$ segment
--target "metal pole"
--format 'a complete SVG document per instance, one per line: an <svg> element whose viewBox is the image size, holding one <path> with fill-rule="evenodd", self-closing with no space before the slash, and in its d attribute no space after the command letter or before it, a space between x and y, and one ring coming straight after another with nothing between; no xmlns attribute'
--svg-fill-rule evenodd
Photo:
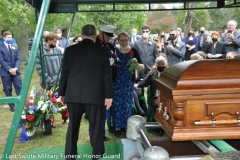
<svg viewBox="0 0 240 160"><path fill-rule="evenodd" d="M24 105L24 103L26 99L33 71L37 53L38 46L40 41L44 25L46 17L50 5L50 1L52 0L43 0L39 17L40 20L38 21L34 38L33 44L31 49L30 56L28 62L27 69L26 67L27 72L25 74L24 80L22 86L22 88L20 94L20 99L18 103L17 104L16 111L14 115L11 127L9 133L8 137L3 156L2 155L2 160L7 160L9 159L9 155L11 154L14 143L16 136L18 128L18 124L19 124Z"/></svg>
<svg viewBox="0 0 240 160"><path fill-rule="evenodd" d="M162 128L160 124L157 122L149 122L145 123L145 128Z"/></svg>
<svg viewBox="0 0 240 160"><path fill-rule="evenodd" d="M144 141L145 141L147 146L144 146L148 148L152 146L151 145L143 130L140 128L139 127L139 132Z"/></svg>

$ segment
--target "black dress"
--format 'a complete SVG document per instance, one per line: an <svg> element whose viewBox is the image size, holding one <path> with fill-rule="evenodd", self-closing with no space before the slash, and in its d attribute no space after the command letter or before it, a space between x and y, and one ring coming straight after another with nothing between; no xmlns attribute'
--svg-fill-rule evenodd
<svg viewBox="0 0 240 160"><path fill-rule="evenodd" d="M190 60L190 56L193 54L194 50L195 49L189 50L188 49L186 46L185 58L186 62L188 60ZM188 45L191 46L193 46L193 40L189 40L189 41Z"/></svg>

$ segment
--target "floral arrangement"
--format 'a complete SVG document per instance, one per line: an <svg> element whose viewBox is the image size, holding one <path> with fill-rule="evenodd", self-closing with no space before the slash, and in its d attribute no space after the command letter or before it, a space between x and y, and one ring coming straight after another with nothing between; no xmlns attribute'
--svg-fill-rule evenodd
<svg viewBox="0 0 240 160"><path fill-rule="evenodd" d="M63 106L58 103L58 92L52 93L54 92L54 88L50 90L47 90L43 89L39 90L34 86L30 93L29 99L25 101L24 108L21 118L21 123L26 131L28 131L32 132L34 128L42 124L43 119L48 120L49 118L53 124L54 121L53 117L52 115L62 111L66 109L66 106Z"/></svg>
<svg viewBox="0 0 240 160"><path fill-rule="evenodd" d="M133 60L132 59L134 55L134 51L132 49L129 53L129 54L131 58L126 65L127 67L128 65L128 69L131 74L134 74L135 72L135 70L139 70L139 66L137 61Z"/></svg>

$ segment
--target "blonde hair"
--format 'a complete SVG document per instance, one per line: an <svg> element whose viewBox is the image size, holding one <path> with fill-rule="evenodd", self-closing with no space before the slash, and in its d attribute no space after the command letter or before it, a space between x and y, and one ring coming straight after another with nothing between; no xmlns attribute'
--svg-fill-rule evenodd
<svg viewBox="0 0 240 160"><path fill-rule="evenodd" d="M213 31L211 35L212 38L214 35L218 37L219 38L220 37L220 33L216 31Z"/></svg>
<svg viewBox="0 0 240 160"><path fill-rule="evenodd" d="M162 57L164 56L160 56L156 58L155 63L156 64L157 64L161 61L164 62L165 66L167 66L167 62L166 58Z"/></svg>

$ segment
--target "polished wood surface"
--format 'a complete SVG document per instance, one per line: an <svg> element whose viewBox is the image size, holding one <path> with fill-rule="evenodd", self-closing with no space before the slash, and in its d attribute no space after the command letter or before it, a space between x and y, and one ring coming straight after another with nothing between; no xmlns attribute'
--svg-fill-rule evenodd
<svg viewBox="0 0 240 160"><path fill-rule="evenodd" d="M173 141L194 140L225 139L240 139L240 70L240 59L234 59L230 60L214 60L192 61L183 62L170 67L163 72L159 78L155 80L157 88L160 91L159 100L161 104L155 115L155 119L160 123L167 134Z"/></svg>

